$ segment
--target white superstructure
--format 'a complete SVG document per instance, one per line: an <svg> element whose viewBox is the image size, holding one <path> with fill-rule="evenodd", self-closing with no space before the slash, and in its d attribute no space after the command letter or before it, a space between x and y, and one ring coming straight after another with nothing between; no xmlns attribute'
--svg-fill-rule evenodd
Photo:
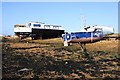
<svg viewBox="0 0 120 80"><path fill-rule="evenodd" d="M60 25L51 25L40 22L29 22L25 24L18 24L14 25L14 31L15 35L19 36L20 38L20 36L25 37L32 37L32 39L40 39L55 38L63 36L61 35L64 34L64 30L62 29Z"/></svg>
<svg viewBox="0 0 120 80"><path fill-rule="evenodd" d="M97 28L101 28L103 32L104 35L109 34L115 33L114 32L114 28L112 27L104 26L100 26L96 25L94 26L86 26L79 31L82 32L89 32L93 31Z"/></svg>
<svg viewBox="0 0 120 80"><path fill-rule="evenodd" d="M14 26L14 32L32 32L32 28L37 29L46 29L59 30L63 30L60 25L49 25L44 23L38 22L28 22L30 23L22 24L18 24Z"/></svg>

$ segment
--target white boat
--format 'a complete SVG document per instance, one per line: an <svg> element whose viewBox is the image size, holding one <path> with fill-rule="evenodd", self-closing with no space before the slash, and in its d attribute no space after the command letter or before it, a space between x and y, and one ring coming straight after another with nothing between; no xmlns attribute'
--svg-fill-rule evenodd
<svg viewBox="0 0 120 80"><path fill-rule="evenodd" d="M89 43L99 41L102 39L103 39L103 38L105 35L114 33L114 29L111 27L101 26L97 26L89 27L91 26L88 26L84 27L81 31L77 32L67 33L62 35L62 37L64 41L64 46L68 46L70 42L71 43Z"/></svg>
<svg viewBox="0 0 120 80"><path fill-rule="evenodd" d="M14 27L14 31L15 35L22 36L29 36L33 38L31 39L45 38L52 38L61 37L62 35L63 33L64 35L64 31L60 25L50 25L40 22L28 22L30 23L22 24L16 24Z"/></svg>

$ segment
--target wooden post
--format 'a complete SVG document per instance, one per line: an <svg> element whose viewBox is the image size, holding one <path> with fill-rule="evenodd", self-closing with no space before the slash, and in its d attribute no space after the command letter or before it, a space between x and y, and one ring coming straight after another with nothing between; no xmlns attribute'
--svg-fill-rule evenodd
<svg viewBox="0 0 120 80"><path fill-rule="evenodd" d="M40 38L42 41L42 34L40 34Z"/></svg>
<svg viewBox="0 0 120 80"><path fill-rule="evenodd" d="M67 40L65 41L64 42L64 46L68 46L68 44Z"/></svg>

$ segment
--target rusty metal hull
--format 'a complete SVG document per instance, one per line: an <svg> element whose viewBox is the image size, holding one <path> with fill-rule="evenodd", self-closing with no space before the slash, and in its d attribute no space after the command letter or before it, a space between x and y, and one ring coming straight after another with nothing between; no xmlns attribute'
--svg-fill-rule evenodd
<svg viewBox="0 0 120 80"><path fill-rule="evenodd" d="M95 37L93 38L84 38L74 39L67 41L70 43L79 43L77 42L86 43L90 43L98 41L104 38L102 37Z"/></svg>

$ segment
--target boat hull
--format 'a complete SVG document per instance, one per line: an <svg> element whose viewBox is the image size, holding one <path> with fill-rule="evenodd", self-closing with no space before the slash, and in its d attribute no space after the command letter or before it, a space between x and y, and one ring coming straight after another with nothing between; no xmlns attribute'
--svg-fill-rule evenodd
<svg viewBox="0 0 120 80"><path fill-rule="evenodd" d="M104 37L96 37L92 38L82 38L76 39L68 40L68 43L80 43L78 42L85 43L90 43L98 41L102 39Z"/></svg>
<svg viewBox="0 0 120 80"><path fill-rule="evenodd" d="M91 43L99 41L102 39L103 39L103 32L100 30L96 31L90 32L79 32L69 33L71 34L67 33L63 35L62 36L62 37L64 41L64 46L68 46L68 43L80 43L78 42L83 43Z"/></svg>

